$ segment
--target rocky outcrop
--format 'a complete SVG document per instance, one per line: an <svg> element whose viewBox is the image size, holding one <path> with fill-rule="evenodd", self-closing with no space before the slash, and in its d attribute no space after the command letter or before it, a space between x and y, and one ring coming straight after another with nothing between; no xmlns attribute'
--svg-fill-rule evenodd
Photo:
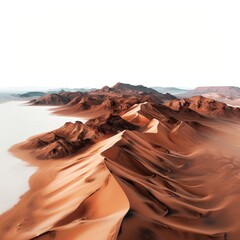
<svg viewBox="0 0 240 240"><path fill-rule="evenodd" d="M84 94L80 92L63 92L59 93L55 93L49 94L44 95L37 99L32 100L28 103L35 105L64 105L68 103L74 98L83 96Z"/></svg>
<svg viewBox="0 0 240 240"><path fill-rule="evenodd" d="M175 99L175 97L169 94L164 94L160 93L153 89L140 85L136 86L129 84L118 83L112 87L105 86L101 89L91 91L87 93L75 92L65 92L49 94L43 96L37 99L30 101L30 104L37 105L64 105L64 107L69 108L75 107L69 111L83 111L91 108L88 106L92 106L101 105L105 101L109 101L109 100L113 102L114 100L118 101L118 98L125 99L133 97L137 99L136 102L153 101L157 103L161 103L167 100Z"/></svg>
<svg viewBox="0 0 240 240"><path fill-rule="evenodd" d="M189 109L194 111L200 114L208 116L213 116L221 118L231 118L231 117L235 118L239 118L240 116L240 109L229 106L225 103L216 101L212 99L205 98L201 96L196 96L189 98L185 98L178 100L174 100L167 103L165 103L165 105L176 111L180 111Z"/></svg>

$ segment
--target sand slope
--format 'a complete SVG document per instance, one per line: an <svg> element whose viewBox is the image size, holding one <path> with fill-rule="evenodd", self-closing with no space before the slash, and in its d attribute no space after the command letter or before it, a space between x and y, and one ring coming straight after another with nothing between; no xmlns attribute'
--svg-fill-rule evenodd
<svg viewBox="0 0 240 240"><path fill-rule="evenodd" d="M208 114L205 101L204 103L204 116L189 108L185 107L180 109L151 103L145 103L134 105L122 114L120 118L121 129L112 133L108 125L106 126L109 131L101 133L93 144L80 151L58 160L36 160L33 156L33 148L23 149L17 145L11 150L18 156L39 166L39 171L30 179L31 189L21 199L17 205L0 217L0 234L2 238L7 240L18 239L82 239L159 240L213 240L239 240L240 232L240 225L238 218L240 211L239 201L240 197L240 166L239 162L240 146L239 136L240 128L238 122L231 122L231 118L226 119L229 113L217 115ZM99 130L104 124L110 124L108 118L93 120L90 128ZM231 109L230 116L239 110ZM127 126L139 126L130 129Z"/></svg>
<svg viewBox="0 0 240 240"><path fill-rule="evenodd" d="M97 235L97 239L115 239L117 235L121 221L128 209L129 203L123 191L105 166L103 159L100 153L110 146L113 141L117 141L120 136L116 135L113 139L107 140L95 145L85 153L76 156L64 161L59 160L55 161L40 162L40 170L30 178L31 190L22 197L19 203L8 212L4 214L0 217L0 231L1 239L11 240L14 239L31 239L39 235L44 234L36 239L92 239ZM32 160L28 152L23 155L22 151L17 151L15 154L22 158ZM38 164L39 160L33 163Z"/></svg>

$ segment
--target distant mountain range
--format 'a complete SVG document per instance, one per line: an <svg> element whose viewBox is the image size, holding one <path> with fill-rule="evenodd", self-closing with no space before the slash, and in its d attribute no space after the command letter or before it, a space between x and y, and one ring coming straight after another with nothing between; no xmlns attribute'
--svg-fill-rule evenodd
<svg viewBox="0 0 240 240"><path fill-rule="evenodd" d="M158 91L157 91L152 88L146 87L142 85L133 85L119 82L112 86L113 87L106 86L96 91L99 92L113 92L126 93L124 94L129 93L137 92L140 93L158 93Z"/></svg>
<svg viewBox="0 0 240 240"><path fill-rule="evenodd" d="M240 98L240 89L239 87L229 86L213 86L209 87L198 87L192 90L186 92L182 94L180 94L180 96L189 97L193 96L213 93L225 96L226 97L234 99L239 98Z"/></svg>
<svg viewBox="0 0 240 240"><path fill-rule="evenodd" d="M47 91L31 91L24 93L12 94L13 96L22 98L35 97L39 97L44 95L47 94L59 93L64 92L87 92L97 90L94 88L60 88L58 89L51 89Z"/></svg>
<svg viewBox="0 0 240 240"><path fill-rule="evenodd" d="M12 95L18 97L22 98L37 97L39 97L44 95L47 93L43 92L34 91L32 92L28 92L21 94L14 94Z"/></svg>
<svg viewBox="0 0 240 240"><path fill-rule="evenodd" d="M154 89L159 92L164 93L168 93L174 95L183 94L189 91L190 90L183 89L172 87L151 87Z"/></svg>
<svg viewBox="0 0 240 240"><path fill-rule="evenodd" d="M77 96L77 93L81 93L100 94L106 94L110 93L114 94L118 93L130 95L133 94L146 93L155 95L158 94L164 94L161 96L167 99L167 97L162 96L167 93L171 96L175 96L178 98L187 98L200 95L207 98L226 103L230 105L240 106L240 88L233 86L214 86L198 87L194 89L190 90L183 89L172 87L154 87L150 88L142 85L134 85L122 83L120 82L111 87L107 86L100 89L90 88L63 88L51 89L46 91L29 91L25 93L21 91L22 92L0 92L0 102L3 102L13 100L23 100L32 99L37 97L41 97L39 104L50 104L50 102L55 102L56 105L68 103L72 98L72 96ZM71 96L70 98L65 96ZM44 100L43 103L41 100Z"/></svg>
<svg viewBox="0 0 240 240"><path fill-rule="evenodd" d="M140 102L151 101L158 103L171 100L176 99L176 97L168 93L164 94L157 91L151 88L146 87L142 85L135 85L120 83L120 82L111 87L105 85L103 88L88 92L66 92L64 91L57 93L46 94L37 99L30 101L31 104L38 105L67 105L66 107L73 109L73 113L77 111L76 109L90 109L93 105L99 106L103 104L109 105L110 107L117 108L117 104L122 107L127 107L122 103L119 104L117 99L132 98L131 104L135 104Z"/></svg>
<svg viewBox="0 0 240 240"><path fill-rule="evenodd" d="M24 92L24 89L21 88L20 90L16 89L15 90L9 89L11 90L6 89L0 90L0 103L11 101L22 100L30 100L34 98L43 96L47 94L57 94L67 92L87 92L97 90L94 88L64 88L52 89L44 91L28 91Z"/></svg>
<svg viewBox="0 0 240 240"><path fill-rule="evenodd" d="M62 91L69 92L88 92L96 90L96 88L59 88L55 89L50 89L47 91L45 92L47 93L51 93L64 92Z"/></svg>
<svg viewBox="0 0 240 240"><path fill-rule="evenodd" d="M240 89L239 87L229 86L212 86L208 87L198 87L194 89L178 95L175 95L179 98L188 98L194 96L198 96L200 95L207 98L214 99L214 100L226 103L230 105L239 106L240 104Z"/></svg>

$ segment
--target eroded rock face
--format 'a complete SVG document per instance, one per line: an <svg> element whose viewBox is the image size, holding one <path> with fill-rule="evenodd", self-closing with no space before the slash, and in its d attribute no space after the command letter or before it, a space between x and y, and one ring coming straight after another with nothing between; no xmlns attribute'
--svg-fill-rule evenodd
<svg viewBox="0 0 240 240"><path fill-rule="evenodd" d="M109 115L96 118L96 119L89 120L86 124L87 125L96 130L98 133L103 134L115 134L124 130L134 130L138 129L138 126L131 123L125 120L118 115L114 115L110 114Z"/></svg>
<svg viewBox="0 0 240 240"><path fill-rule="evenodd" d="M35 105L64 105L68 103L74 98L83 96L84 94L80 92L63 92L59 93L55 93L49 94L44 95L37 99L32 100L28 103Z"/></svg>
<svg viewBox="0 0 240 240"><path fill-rule="evenodd" d="M37 158L44 159L53 159L66 157L78 152L97 141L106 135L113 135L124 130L135 130L139 127L121 118L120 116L116 115L109 114L95 119L90 120L85 124L77 120L75 123L68 122L58 129L32 138L22 145L23 148L32 150L34 154Z"/></svg>
<svg viewBox="0 0 240 240"><path fill-rule="evenodd" d="M166 100L171 100L176 98L169 94L162 94L151 88L146 87L141 85L136 86L129 84L118 83L112 87L106 86L101 89L91 91L87 93L75 92L65 92L49 94L43 96L37 99L30 101L31 104L38 105L65 105L69 103L68 107L69 106L74 106L78 104L82 105L85 101L87 106L91 104L96 105L100 104L104 101L109 98L113 99L118 97L127 98L134 96L140 99L144 97L150 97L153 101L162 102ZM93 101L93 103L90 102Z"/></svg>
<svg viewBox="0 0 240 240"><path fill-rule="evenodd" d="M225 118L233 117L236 118L240 117L240 109L229 106L226 104L222 102L220 102L200 96L196 96L189 98L185 98L178 100L174 100L167 103L165 105L176 111L188 110L192 110L198 113L208 116L213 116Z"/></svg>
<svg viewBox="0 0 240 240"><path fill-rule="evenodd" d="M77 121L74 123L68 122L58 129L32 138L23 145L23 147L29 149L34 150L34 154L39 158L44 159L56 158L60 158L71 155L80 150L86 146L92 143L92 140L96 134L94 130L90 128L86 125L81 122Z"/></svg>

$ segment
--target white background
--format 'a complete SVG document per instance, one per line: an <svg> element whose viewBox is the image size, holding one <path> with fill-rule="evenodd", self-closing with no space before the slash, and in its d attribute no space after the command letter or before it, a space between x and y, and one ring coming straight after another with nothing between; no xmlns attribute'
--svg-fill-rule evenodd
<svg viewBox="0 0 240 240"><path fill-rule="evenodd" d="M39 1L33 0L0 0L0 88L9 87L24 87L28 86L41 87L100 87L104 85L112 85L118 81L151 86L162 86L193 87L207 85L235 85L240 86L240 33L240 8L239 1L203 0L175 0L156 1L146 0L97 1L88 0L82 1L43 0Z"/></svg>

